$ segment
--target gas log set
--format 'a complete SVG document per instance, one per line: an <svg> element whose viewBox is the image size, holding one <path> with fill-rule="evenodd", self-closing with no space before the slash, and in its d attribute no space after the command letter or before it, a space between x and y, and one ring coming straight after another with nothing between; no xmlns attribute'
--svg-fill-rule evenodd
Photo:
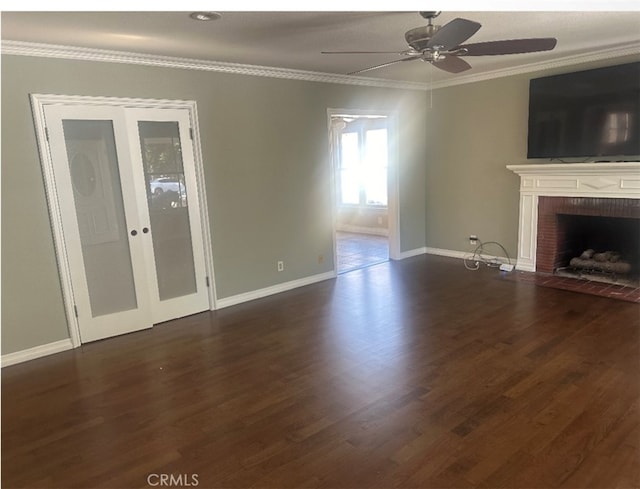
<svg viewBox="0 0 640 489"><path fill-rule="evenodd" d="M574 268L576 272L597 273L601 273L611 275L612 277L619 276L625 276L630 274L632 270L632 266L630 262L623 259L620 253L613 251L597 252L592 249L586 249L580 256L572 258L569 263L570 268Z"/></svg>

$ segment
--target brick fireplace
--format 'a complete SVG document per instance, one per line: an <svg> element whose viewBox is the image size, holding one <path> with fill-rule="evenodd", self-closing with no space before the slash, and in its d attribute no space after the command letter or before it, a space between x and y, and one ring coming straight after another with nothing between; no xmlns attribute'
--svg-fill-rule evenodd
<svg viewBox="0 0 640 489"><path fill-rule="evenodd" d="M620 163L593 163L514 165L506 167L521 176L517 270L550 274L568 267L571 258L592 247L596 252L607 251L611 248L619 248L616 252L632 263L633 273L637 275L640 257L640 162L624 162Z"/></svg>

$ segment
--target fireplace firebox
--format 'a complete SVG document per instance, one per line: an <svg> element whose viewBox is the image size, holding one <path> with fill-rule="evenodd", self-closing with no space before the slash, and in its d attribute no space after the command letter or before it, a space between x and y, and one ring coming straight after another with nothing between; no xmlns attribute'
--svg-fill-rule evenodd
<svg viewBox="0 0 640 489"><path fill-rule="evenodd" d="M555 197L541 196L538 202L538 226L536 271L548 273L559 273L565 276L605 282L637 286L640 263L640 200L630 199Z"/></svg>

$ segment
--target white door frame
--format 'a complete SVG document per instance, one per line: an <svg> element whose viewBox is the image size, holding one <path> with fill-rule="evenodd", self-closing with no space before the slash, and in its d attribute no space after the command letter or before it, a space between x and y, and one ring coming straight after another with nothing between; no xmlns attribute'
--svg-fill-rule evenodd
<svg viewBox="0 0 640 489"><path fill-rule="evenodd" d="M60 277L65 312L71 341L74 348L81 346L79 323L75 313L73 289L69 259L66 246L56 183L45 121L44 106L52 105L114 106L128 108L179 109L188 110L193 136L193 145L198 193L198 201L201 211L201 224L205 257L206 274L209 278L209 310L216 310L215 276L214 271L206 192L204 181L204 172L200 141L196 101L107 97L74 96L47 94L31 94L31 103L45 186L46 195L53 233L55 251Z"/></svg>
<svg viewBox="0 0 640 489"><path fill-rule="evenodd" d="M341 115L364 116L378 115L387 117L387 125L389 132L389 148L387 177L388 199L388 224L389 258L396 261L401 259L400 245L399 216L399 135L398 112L393 110L357 109L345 109L327 108L327 120L329 137L331 177L333 239L334 261L334 273L337 273L336 211L337 193L335 150L333 147L331 118Z"/></svg>

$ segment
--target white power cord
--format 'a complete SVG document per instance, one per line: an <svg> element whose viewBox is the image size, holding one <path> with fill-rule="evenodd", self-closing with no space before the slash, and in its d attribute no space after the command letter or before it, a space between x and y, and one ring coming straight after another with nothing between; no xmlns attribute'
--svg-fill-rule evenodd
<svg viewBox="0 0 640 489"><path fill-rule="evenodd" d="M478 239L478 245L471 254L464 257L464 265L467 270L477 270L480 268L480 264L484 264L489 267L499 267L505 271L511 271L513 268L509 255L505 248L499 243L495 241L492 241L484 243ZM485 247L488 245L493 245L499 247L503 252L507 260L508 267L497 257L493 255L486 255Z"/></svg>

